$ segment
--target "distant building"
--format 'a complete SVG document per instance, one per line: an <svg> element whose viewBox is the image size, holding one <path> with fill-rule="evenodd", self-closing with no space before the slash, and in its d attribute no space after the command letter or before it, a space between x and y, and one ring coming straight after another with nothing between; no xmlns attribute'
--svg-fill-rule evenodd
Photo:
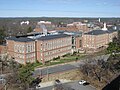
<svg viewBox="0 0 120 90"><path fill-rule="evenodd" d="M73 26L74 24L79 30L80 31L84 33L85 32L86 32L90 31L91 27L89 27L87 23L75 22L73 22Z"/></svg>
<svg viewBox="0 0 120 90"><path fill-rule="evenodd" d="M53 30L55 27L55 25L48 21L41 21L39 22L38 22L35 29L34 28L34 32L39 32L43 33L44 29L43 31L43 27L45 27L44 30L45 28L49 31Z"/></svg>
<svg viewBox="0 0 120 90"><path fill-rule="evenodd" d="M75 26L68 26L66 27L59 27L55 28L55 30L59 30L68 31L79 31L79 29Z"/></svg>
<svg viewBox="0 0 120 90"><path fill-rule="evenodd" d="M39 25L40 24L53 24L49 21L39 21L37 24Z"/></svg>
<svg viewBox="0 0 120 90"><path fill-rule="evenodd" d="M89 24L78 22L74 22L70 24L66 24L68 25L65 27L58 27L54 29L57 30L61 30L72 31L76 32L75 31L77 32L80 31L84 33L85 32L91 31L89 30L92 28L87 25Z"/></svg>
<svg viewBox="0 0 120 90"><path fill-rule="evenodd" d="M25 25L29 25L30 22L28 21L24 21L20 22L20 25L27 24Z"/></svg>
<svg viewBox="0 0 120 90"><path fill-rule="evenodd" d="M41 32L42 34L43 31L41 27L39 26L41 25L37 25L35 29L34 28L34 32Z"/></svg>

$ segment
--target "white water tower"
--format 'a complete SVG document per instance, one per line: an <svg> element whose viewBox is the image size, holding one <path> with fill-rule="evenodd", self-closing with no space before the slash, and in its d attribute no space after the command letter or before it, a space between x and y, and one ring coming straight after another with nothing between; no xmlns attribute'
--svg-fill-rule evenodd
<svg viewBox="0 0 120 90"><path fill-rule="evenodd" d="M101 22L101 18L99 18L98 22L99 20L99 24Z"/></svg>

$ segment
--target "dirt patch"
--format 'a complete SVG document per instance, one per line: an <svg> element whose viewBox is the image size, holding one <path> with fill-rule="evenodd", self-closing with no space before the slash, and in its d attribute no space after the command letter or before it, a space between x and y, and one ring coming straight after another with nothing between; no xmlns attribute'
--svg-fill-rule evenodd
<svg viewBox="0 0 120 90"><path fill-rule="evenodd" d="M82 79L82 74L79 74L81 73L77 70L79 69L74 69L76 70L70 70L65 72L53 74L51 74L47 76L47 75L43 78L42 82L52 81L58 79L64 79L71 80L75 81L73 80L78 80Z"/></svg>
<svg viewBox="0 0 120 90"><path fill-rule="evenodd" d="M82 72L81 72L77 69L73 70L72 70L65 72L59 73L48 75L50 76L45 76L42 81L42 82L53 81L57 79L64 79L73 81L84 80L88 81L92 86L96 87L96 90L101 90L106 84L106 82L104 81L99 82L97 79L92 79L94 78L87 77L84 75L83 74Z"/></svg>

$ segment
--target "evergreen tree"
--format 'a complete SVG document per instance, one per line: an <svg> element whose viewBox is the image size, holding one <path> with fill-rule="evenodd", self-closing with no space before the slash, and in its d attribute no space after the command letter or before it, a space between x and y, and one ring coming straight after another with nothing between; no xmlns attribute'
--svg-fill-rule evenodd
<svg viewBox="0 0 120 90"><path fill-rule="evenodd" d="M30 27L27 29L27 33L29 33L33 31L32 27Z"/></svg>

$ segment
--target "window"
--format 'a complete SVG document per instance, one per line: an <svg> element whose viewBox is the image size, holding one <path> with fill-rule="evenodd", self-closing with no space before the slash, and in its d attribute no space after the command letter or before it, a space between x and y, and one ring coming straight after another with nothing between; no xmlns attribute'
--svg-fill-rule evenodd
<svg viewBox="0 0 120 90"><path fill-rule="evenodd" d="M20 46L18 44L17 48L17 52L19 52Z"/></svg>
<svg viewBox="0 0 120 90"><path fill-rule="evenodd" d="M22 53L24 53L24 46L22 46Z"/></svg>
<svg viewBox="0 0 120 90"><path fill-rule="evenodd" d="M31 45L31 52L33 51L33 47L32 49L33 45Z"/></svg>
<svg viewBox="0 0 120 90"><path fill-rule="evenodd" d="M30 52L30 46L28 44L28 52Z"/></svg>

